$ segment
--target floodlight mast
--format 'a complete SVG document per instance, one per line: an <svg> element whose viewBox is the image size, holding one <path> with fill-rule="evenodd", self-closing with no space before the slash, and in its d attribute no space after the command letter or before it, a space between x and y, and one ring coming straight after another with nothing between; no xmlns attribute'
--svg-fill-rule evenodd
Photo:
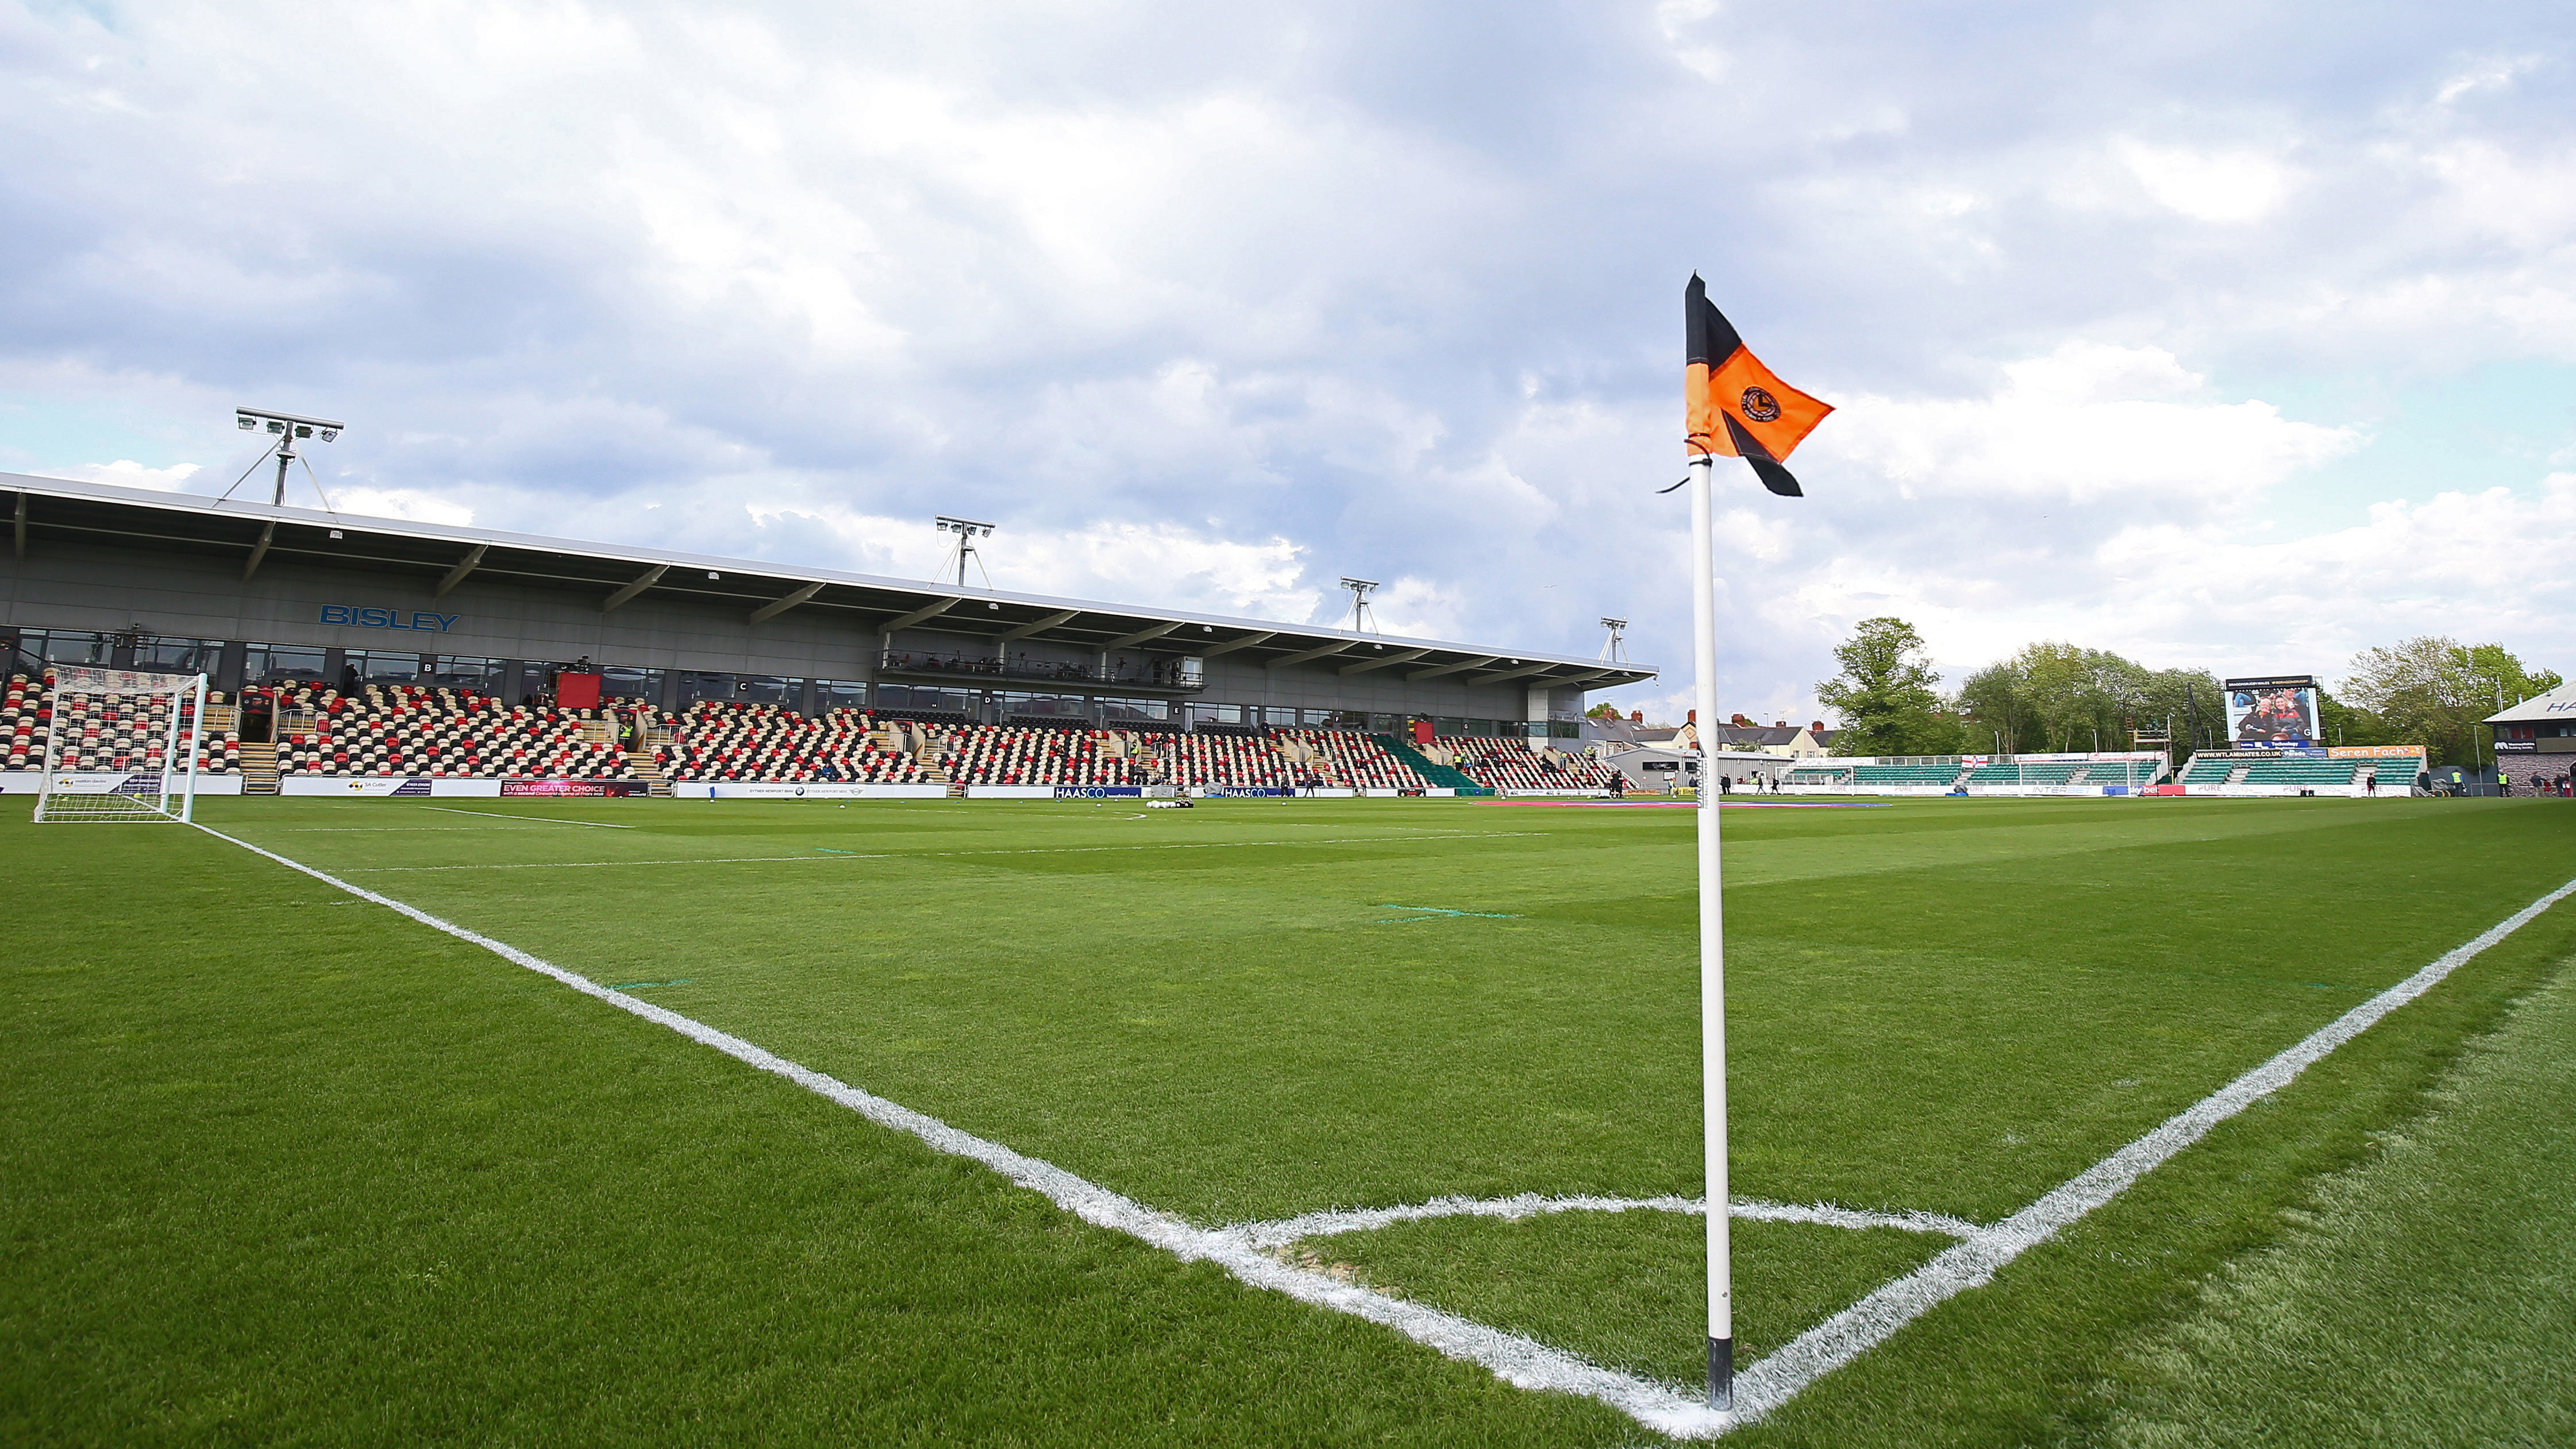
<svg viewBox="0 0 2576 1449"><path fill-rule="evenodd" d="M937 515L935 522L938 531L955 534L957 546L954 556L957 586L963 588L966 581L966 562L970 555L975 556L979 572L983 569L978 551L974 548L972 540L979 537L989 537L997 526L991 523ZM991 580L987 571L988 588Z"/></svg>
<svg viewBox="0 0 2576 1449"><path fill-rule="evenodd" d="M1604 617L1598 621L1607 629L1607 638L1598 658L1606 662L1621 663L1628 662L1624 654L1624 630L1629 621L1623 619Z"/></svg>
<svg viewBox="0 0 2576 1449"><path fill-rule="evenodd" d="M1340 581L1340 586L1353 594L1351 628L1353 632L1377 632L1370 597L1379 586L1378 582L1345 576Z"/></svg>
<svg viewBox="0 0 2576 1449"><path fill-rule="evenodd" d="M314 437L318 429L321 442L334 441L344 425L338 422L243 407L236 409L237 427L246 431L265 430L276 437L277 474L272 499L273 506L282 506L289 468L298 457L294 444L297 439Z"/></svg>

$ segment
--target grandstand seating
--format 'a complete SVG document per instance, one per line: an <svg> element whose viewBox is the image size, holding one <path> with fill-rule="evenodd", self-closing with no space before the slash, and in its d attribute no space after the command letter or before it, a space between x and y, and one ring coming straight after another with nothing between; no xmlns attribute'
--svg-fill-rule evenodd
<svg viewBox="0 0 2576 1449"><path fill-rule="evenodd" d="M1153 741L1168 782L1199 788L1286 788L1298 784L1299 768L1258 732L1230 733L1202 732L1167 736Z"/></svg>
<svg viewBox="0 0 2576 1449"><path fill-rule="evenodd" d="M654 752L659 767L672 778L730 782L790 782L919 783L927 774L916 754L883 733L872 716L857 709L842 709L814 719L773 704L701 701L679 716L653 712L647 722L667 732L671 741Z"/></svg>
<svg viewBox="0 0 2576 1449"><path fill-rule="evenodd" d="M1966 783L1973 785L2063 785L2071 782L2075 774L2088 768L2086 762L2038 762L2018 763L2008 759L1981 765L1970 774Z"/></svg>
<svg viewBox="0 0 2576 1449"><path fill-rule="evenodd" d="M277 753L279 775L360 776L634 778L630 763L614 745L585 737L584 722L600 733L606 717L599 712L505 705L492 696L412 685L370 686L354 697L313 685L280 685L268 690L281 719ZM292 714L311 714L311 726L297 729L287 722Z"/></svg>
<svg viewBox="0 0 2576 1449"><path fill-rule="evenodd" d="M168 722L167 712L153 711L148 718L112 718L104 707L77 695L58 705L66 728L79 727L84 747L66 763L74 769L143 771L161 769ZM16 673L0 693L0 769L41 770L58 702L50 681ZM201 773L239 773L240 767L237 732L211 732L200 741L198 768ZM221 695L212 695L208 703L221 703Z"/></svg>
<svg viewBox="0 0 2576 1449"><path fill-rule="evenodd" d="M940 735L939 766L947 771L950 781L972 785L1060 785L1083 786L1142 785L1156 772L1149 758L1124 753L1124 739L1116 742L1122 753L1110 753L1111 735L1106 730L1008 726L972 726Z"/></svg>
<svg viewBox="0 0 2576 1449"><path fill-rule="evenodd" d="M2232 759L2211 759L2194 756L2176 781L2186 785L2215 785L2224 783L2237 765L2244 762Z"/></svg>
<svg viewBox="0 0 2576 1449"><path fill-rule="evenodd" d="M1427 785L1422 776L1366 734L1342 730L1303 729L1274 731L1274 738L1295 740L1315 755L1307 767L1328 786L1354 788L1422 789Z"/></svg>
<svg viewBox="0 0 2576 1449"><path fill-rule="evenodd" d="M1800 766L1792 769L1783 776L1783 784L1817 786L1851 783L1851 766Z"/></svg>
<svg viewBox="0 0 2576 1449"><path fill-rule="evenodd" d="M1506 738L1436 736L1435 746L1453 753L1457 769L1484 787L1500 790L1575 790L1603 788L1608 782L1608 770L1587 756L1535 751L1522 741Z"/></svg>
<svg viewBox="0 0 2576 1449"><path fill-rule="evenodd" d="M2287 757L2283 759L2250 761L2243 784L2314 786L2326 785L2345 786L2353 783L2359 766L2373 762L2349 759Z"/></svg>
<svg viewBox="0 0 2576 1449"><path fill-rule="evenodd" d="M1956 760L1925 764L1881 765L1860 764L1853 766L1852 782L1859 784L1945 786L1950 784L1960 775L1962 767Z"/></svg>

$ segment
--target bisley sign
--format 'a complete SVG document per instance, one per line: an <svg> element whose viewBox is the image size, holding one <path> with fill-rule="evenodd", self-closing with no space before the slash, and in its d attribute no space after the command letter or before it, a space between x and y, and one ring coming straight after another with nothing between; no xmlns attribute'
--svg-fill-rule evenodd
<svg viewBox="0 0 2576 1449"><path fill-rule="evenodd" d="M330 625L447 633L463 617L444 615L429 611L409 611L348 605L325 605L320 608L319 623Z"/></svg>

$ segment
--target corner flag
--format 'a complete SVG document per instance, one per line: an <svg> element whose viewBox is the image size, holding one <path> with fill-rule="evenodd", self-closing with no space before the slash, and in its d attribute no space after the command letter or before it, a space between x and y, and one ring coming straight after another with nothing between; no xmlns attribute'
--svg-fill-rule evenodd
<svg viewBox="0 0 2576 1449"><path fill-rule="evenodd" d="M1774 495L1803 496L1798 483L1781 463L1832 408L1786 385L1749 352L1694 273L1685 291L1687 345L1686 410L1693 525L1693 611L1696 718L1711 725L1719 718L1714 563L1714 457L1741 456ZM1708 1400L1713 1411L1732 1412L1734 1361L1727 1126L1722 860L1714 759L1703 732L1696 821L1703 1061L1703 1118L1706 1201Z"/></svg>
<svg viewBox="0 0 2576 1449"><path fill-rule="evenodd" d="M1696 456L1720 455L1745 457L1769 492L1784 496L1803 496L1798 482L1781 464L1832 407L1785 384L1744 346L1734 327L1708 299L1701 278L1694 272L1685 291L1687 346L1686 397L1688 451Z"/></svg>

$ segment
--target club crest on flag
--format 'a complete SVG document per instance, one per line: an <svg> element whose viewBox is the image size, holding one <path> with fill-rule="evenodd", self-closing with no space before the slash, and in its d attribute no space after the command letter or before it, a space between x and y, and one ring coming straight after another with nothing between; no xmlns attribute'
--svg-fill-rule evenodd
<svg viewBox="0 0 2576 1449"><path fill-rule="evenodd" d="M1703 281L1694 273L1686 289L1686 447L1693 456L1743 456L1769 491L1784 496L1802 496L1802 489L1782 463L1833 407L1784 383L1747 349L1731 323L1707 298Z"/></svg>

